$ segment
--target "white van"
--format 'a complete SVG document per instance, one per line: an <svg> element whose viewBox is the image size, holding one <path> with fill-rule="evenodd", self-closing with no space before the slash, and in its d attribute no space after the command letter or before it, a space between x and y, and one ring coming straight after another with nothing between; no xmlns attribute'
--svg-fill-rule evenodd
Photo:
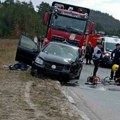
<svg viewBox="0 0 120 120"><path fill-rule="evenodd" d="M111 54L114 49L116 48L116 44L119 43L120 45L120 38L116 36L109 37L105 36L106 37L100 37L99 39L100 41L104 39L103 46L103 58L101 64L101 66L106 67L111 67L112 62L111 58Z"/></svg>

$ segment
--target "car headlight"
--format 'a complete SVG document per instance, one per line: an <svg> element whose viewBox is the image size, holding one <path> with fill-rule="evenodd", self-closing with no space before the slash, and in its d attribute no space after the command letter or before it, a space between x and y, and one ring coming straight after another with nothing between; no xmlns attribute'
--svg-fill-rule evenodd
<svg viewBox="0 0 120 120"><path fill-rule="evenodd" d="M40 58L38 56L35 60L35 62L42 65L43 64L43 60Z"/></svg>

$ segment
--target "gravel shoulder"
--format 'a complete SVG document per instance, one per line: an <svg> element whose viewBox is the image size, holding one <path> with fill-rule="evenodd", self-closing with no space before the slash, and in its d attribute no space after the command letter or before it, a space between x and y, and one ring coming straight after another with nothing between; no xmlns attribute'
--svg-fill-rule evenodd
<svg viewBox="0 0 120 120"><path fill-rule="evenodd" d="M28 71L11 71L5 68L6 69L0 69L0 120L52 120L50 119L55 120L80 120L80 115L72 108L71 104L62 93L59 88L57 82L48 78L36 78L31 76L28 69Z"/></svg>

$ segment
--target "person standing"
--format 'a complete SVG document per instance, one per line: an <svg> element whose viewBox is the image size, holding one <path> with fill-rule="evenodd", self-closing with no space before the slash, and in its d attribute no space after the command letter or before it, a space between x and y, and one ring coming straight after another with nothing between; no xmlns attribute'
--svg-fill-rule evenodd
<svg viewBox="0 0 120 120"><path fill-rule="evenodd" d="M105 39L103 37L101 40L102 46L101 50L102 50L103 53L104 51L104 47Z"/></svg>
<svg viewBox="0 0 120 120"><path fill-rule="evenodd" d="M93 52L93 48L91 42L89 42L86 48L86 55L85 56L86 60L86 64L91 64L92 56Z"/></svg>
<svg viewBox="0 0 120 120"><path fill-rule="evenodd" d="M36 44L38 44L38 37L36 35L33 39Z"/></svg>
<svg viewBox="0 0 120 120"><path fill-rule="evenodd" d="M45 36L43 35L42 34L41 41L41 45L42 47L45 39Z"/></svg>
<svg viewBox="0 0 120 120"><path fill-rule="evenodd" d="M112 51L111 55L112 63L112 67L114 64L118 64L119 66L120 62L120 44L118 42L116 45L116 48ZM114 73L114 72L111 68L110 78L112 81ZM115 74L115 76L116 76L116 75Z"/></svg>
<svg viewBox="0 0 120 120"><path fill-rule="evenodd" d="M93 60L94 64L93 77L95 77L99 67L102 57L102 52L101 47L102 49L102 43L101 42L97 42L95 49L94 47Z"/></svg>
<svg viewBox="0 0 120 120"><path fill-rule="evenodd" d="M120 48L118 50L117 60L119 61L117 61L118 69L115 74L115 83L118 85L120 85ZM120 44L118 45L120 46Z"/></svg>
<svg viewBox="0 0 120 120"><path fill-rule="evenodd" d="M84 56L85 56L86 48L86 42L84 42L82 47L81 48L81 55Z"/></svg>
<svg viewBox="0 0 120 120"><path fill-rule="evenodd" d="M38 38L38 49L41 49L41 36L36 37Z"/></svg>

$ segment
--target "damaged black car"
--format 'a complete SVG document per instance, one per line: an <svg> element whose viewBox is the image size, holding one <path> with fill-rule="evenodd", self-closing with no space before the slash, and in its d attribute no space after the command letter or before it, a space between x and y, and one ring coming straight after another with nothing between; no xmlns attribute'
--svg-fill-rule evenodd
<svg viewBox="0 0 120 120"><path fill-rule="evenodd" d="M80 50L78 47L70 45L65 43L55 42L51 42L40 50L35 42L29 38L23 35L20 38L18 46L17 45L16 60L25 63L29 65L31 65L31 73L33 76L37 74L41 74L45 73L46 74L57 75L63 77L65 77L69 79L79 79L81 72L83 64L81 58Z"/></svg>

